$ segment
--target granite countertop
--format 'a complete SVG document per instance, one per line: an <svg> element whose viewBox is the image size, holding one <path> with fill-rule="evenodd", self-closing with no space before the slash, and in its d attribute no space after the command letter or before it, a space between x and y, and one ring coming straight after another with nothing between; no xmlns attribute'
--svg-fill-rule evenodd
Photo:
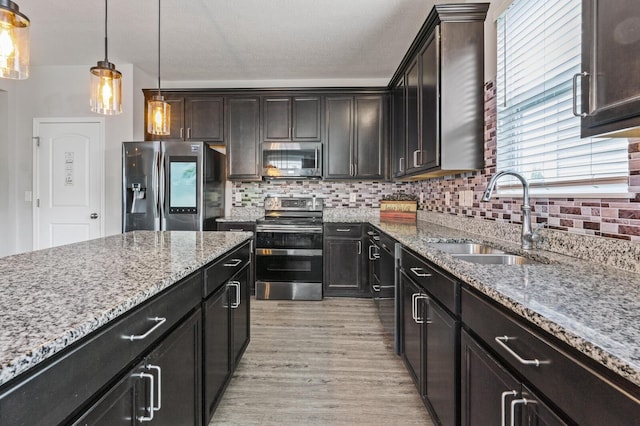
<svg viewBox="0 0 640 426"><path fill-rule="evenodd" d="M236 216L222 217L216 218L216 222L256 222L257 218L254 216L247 215L249 216Z"/></svg>
<svg viewBox="0 0 640 426"><path fill-rule="evenodd" d="M455 229L420 221L414 224L386 223L375 220L368 221L403 244L522 317L538 326L636 385L640 386L640 274L610 267L547 251L537 250L525 252L518 245L469 233ZM462 261L437 249L434 243L463 241L484 242L503 250L533 258L542 262L538 264L516 265L483 265Z"/></svg>
<svg viewBox="0 0 640 426"><path fill-rule="evenodd" d="M0 258L0 385L29 369L141 303L253 236L246 232L136 231L49 249Z"/></svg>

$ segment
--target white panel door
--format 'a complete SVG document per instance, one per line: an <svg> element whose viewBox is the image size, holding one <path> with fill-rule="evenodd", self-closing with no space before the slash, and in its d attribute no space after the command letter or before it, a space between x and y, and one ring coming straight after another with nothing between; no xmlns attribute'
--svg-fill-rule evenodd
<svg viewBox="0 0 640 426"><path fill-rule="evenodd" d="M34 249L40 249L87 240L103 236L103 190L104 122L100 119L34 119L34 196Z"/></svg>

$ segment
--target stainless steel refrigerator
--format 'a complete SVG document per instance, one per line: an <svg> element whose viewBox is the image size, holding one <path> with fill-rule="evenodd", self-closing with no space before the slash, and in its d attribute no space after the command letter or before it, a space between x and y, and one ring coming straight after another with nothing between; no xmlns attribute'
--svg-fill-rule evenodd
<svg viewBox="0 0 640 426"><path fill-rule="evenodd" d="M225 156L213 146L203 142L145 141L147 142L123 142L122 210L123 216L122 226L123 232L135 230L215 230L215 218L224 216L225 198L225 181L226 177Z"/></svg>

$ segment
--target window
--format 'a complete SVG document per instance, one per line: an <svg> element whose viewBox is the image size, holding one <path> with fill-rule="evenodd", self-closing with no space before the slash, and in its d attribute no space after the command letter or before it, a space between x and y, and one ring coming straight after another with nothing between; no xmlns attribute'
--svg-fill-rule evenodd
<svg viewBox="0 0 640 426"><path fill-rule="evenodd" d="M573 91L572 77L581 70L581 0L514 0L507 10L497 20L498 46L497 83L497 170L509 169L518 171L526 177L537 194L558 195L626 193L628 182L628 139L596 138L580 139L580 119L572 114ZM517 181L509 181L505 178L500 189L501 194L508 194L510 186L520 191Z"/></svg>

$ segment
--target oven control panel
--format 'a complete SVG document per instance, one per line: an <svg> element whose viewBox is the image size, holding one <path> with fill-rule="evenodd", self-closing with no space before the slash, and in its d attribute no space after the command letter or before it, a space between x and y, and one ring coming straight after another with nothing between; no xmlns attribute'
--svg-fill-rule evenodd
<svg viewBox="0 0 640 426"><path fill-rule="evenodd" d="M279 197L267 197L264 201L264 208L268 211L322 211L323 207L323 201L321 198L311 197L289 197L285 198Z"/></svg>

